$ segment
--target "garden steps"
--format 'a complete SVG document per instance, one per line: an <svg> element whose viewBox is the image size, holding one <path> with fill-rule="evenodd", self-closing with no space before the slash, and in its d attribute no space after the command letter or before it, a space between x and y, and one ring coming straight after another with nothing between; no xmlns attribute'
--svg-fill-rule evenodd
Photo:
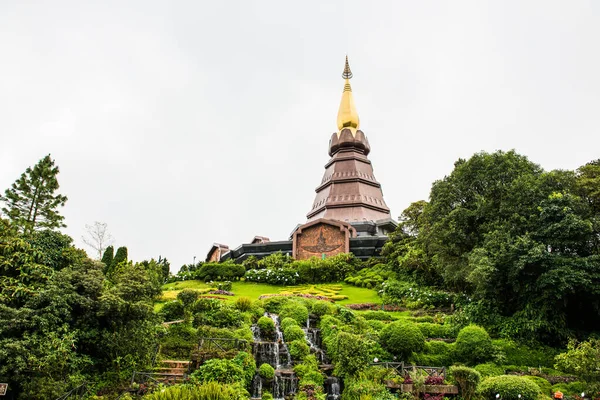
<svg viewBox="0 0 600 400"><path fill-rule="evenodd" d="M153 378L159 381L167 383L168 382L178 383L184 381L185 379L191 363L190 361L176 360L160 360L160 366L155 368L152 374Z"/></svg>

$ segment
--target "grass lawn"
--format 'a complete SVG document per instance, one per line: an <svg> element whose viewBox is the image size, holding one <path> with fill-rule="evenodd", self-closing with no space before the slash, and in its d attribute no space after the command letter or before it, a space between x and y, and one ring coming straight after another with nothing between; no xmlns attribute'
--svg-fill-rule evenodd
<svg viewBox="0 0 600 400"><path fill-rule="evenodd" d="M244 296L256 301L262 294L295 293L305 293L330 297L333 295L342 296L346 296L347 298L335 301L339 304L364 303L380 303L381 301L375 290L357 287L343 282L334 284L329 284L286 286L279 286L241 281L237 281L232 284L232 291L236 296L224 296L228 302L233 302L236 298ZM159 301L155 306L155 311L160 310L164 302L176 299L178 293L182 290L188 288L203 291L211 290L211 286L201 281L192 280L170 283L163 286L163 293Z"/></svg>

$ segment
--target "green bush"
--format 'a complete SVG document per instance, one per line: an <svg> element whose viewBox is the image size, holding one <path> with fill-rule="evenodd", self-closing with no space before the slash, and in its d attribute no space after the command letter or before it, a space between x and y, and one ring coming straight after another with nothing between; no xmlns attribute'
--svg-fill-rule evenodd
<svg viewBox="0 0 600 400"><path fill-rule="evenodd" d="M200 292L196 290L190 289L184 289L177 294L177 299L187 308L193 305L198 299L200 295Z"/></svg>
<svg viewBox="0 0 600 400"><path fill-rule="evenodd" d="M552 392L560 391L564 394L570 396L579 396L581 392L586 392L588 389L588 384L578 381L567 383L558 383L552 386Z"/></svg>
<svg viewBox="0 0 600 400"><path fill-rule="evenodd" d="M420 365L447 366L451 364L454 358L454 345L441 341L429 341L425 343L425 347L423 352L413 356L415 360L414 361Z"/></svg>
<svg viewBox="0 0 600 400"><path fill-rule="evenodd" d="M167 333L160 339L161 351L163 357L177 359L181 358L188 359L193 349L197 344L197 333L195 329L188 324L181 323L179 324L173 324L168 326Z"/></svg>
<svg viewBox="0 0 600 400"><path fill-rule="evenodd" d="M499 394L502 400L536 400L541 391L538 385L524 377L512 375L501 375L501 376L485 378L479 387L479 391L485 399L495 400L497 394Z"/></svg>
<svg viewBox="0 0 600 400"><path fill-rule="evenodd" d="M271 380L274 378L275 372L274 368L270 365L266 363L264 363L259 367L258 371L259 375L263 378L267 380Z"/></svg>
<svg viewBox="0 0 600 400"><path fill-rule="evenodd" d="M364 400L368 399L379 400L393 400L397 398L390 393L384 385L361 375L361 376L345 380L345 385L341 400Z"/></svg>
<svg viewBox="0 0 600 400"><path fill-rule="evenodd" d="M274 399L272 394L268 391L265 391L262 393L261 400L272 400Z"/></svg>
<svg viewBox="0 0 600 400"><path fill-rule="evenodd" d="M271 337L274 335L275 331L275 324L273 320L269 317L265 316L258 318L257 325L261 334L266 337Z"/></svg>
<svg viewBox="0 0 600 400"><path fill-rule="evenodd" d="M380 331L388 325L384 322L377 320L369 320L368 323L368 325L372 328L377 331Z"/></svg>
<svg viewBox="0 0 600 400"><path fill-rule="evenodd" d="M554 357L558 354L557 350L546 346L542 347L531 347L517 343L509 339L499 339L491 341L493 345L497 350L497 352L501 353L504 357L503 363L509 365L528 365L548 367L552 368L554 365Z"/></svg>
<svg viewBox="0 0 600 400"><path fill-rule="evenodd" d="M165 321L172 321L179 320L184 318L184 306L182 302L178 300L166 302L160 311L159 310L159 314L163 319Z"/></svg>
<svg viewBox="0 0 600 400"><path fill-rule="evenodd" d="M461 396L466 400L470 400L474 397L479 383L481 379L480 373L474 369L463 366L453 366L449 368L449 373L452 379L457 385L459 388Z"/></svg>
<svg viewBox="0 0 600 400"><path fill-rule="evenodd" d="M290 301L290 297L277 296L275 297L271 297L263 300L263 304L264 308L267 312L272 313L279 314L282 307Z"/></svg>
<svg viewBox="0 0 600 400"><path fill-rule="evenodd" d="M484 328L474 325L470 325L460 330L456 340L456 355L459 360L470 365L474 365L488 361L492 358L493 348L490 336Z"/></svg>
<svg viewBox="0 0 600 400"><path fill-rule="evenodd" d="M217 262L209 262L204 264L198 269L193 272L193 278L206 281L217 280L229 281L233 280L237 280L242 277L243 277L246 271L244 266L242 265L231 262L215 263Z"/></svg>
<svg viewBox="0 0 600 400"><path fill-rule="evenodd" d="M204 325L208 325L219 328L232 327L239 327L243 325L244 321L244 316L240 311L228 306L224 306L216 310L200 313L199 313L194 316L194 322L195 326Z"/></svg>
<svg viewBox="0 0 600 400"><path fill-rule="evenodd" d="M503 367L497 365L492 363L487 363L483 364L480 364L474 367L481 375L484 378L491 376L495 376L504 375L505 371Z"/></svg>
<svg viewBox="0 0 600 400"><path fill-rule="evenodd" d="M242 366L232 360L215 358L208 360L195 371L191 375L191 380L197 382L206 382L213 381L232 384L236 382L241 382L245 381L244 371L243 371Z"/></svg>
<svg viewBox="0 0 600 400"><path fill-rule="evenodd" d="M394 354L398 355L402 360L406 360L412 353L422 351L425 345L425 340L419 328L413 323L402 321L398 321L390 324L381 331L380 340L384 348Z"/></svg>
<svg viewBox="0 0 600 400"><path fill-rule="evenodd" d="M308 311L307 307L301 304L294 302L290 302L282 306L279 315L279 317L283 319L287 317L292 318L301 326L305 325L308 318Z"/></svg>
<svg viewBox="0 0 600 400"><path fill-rule="evenodd" d="M222 308L223 304L221 300L210 298L200 298L192 305L192 313L196 313L208 311L212 311Z"/></svg>
<svg viewBox="0 0 600 400"><path fill-rule="evenodd" d="M310 349L308 345L304 339L295 340L288 344L289 353L294 360L302 361L305 357L309 355Z"/></svg>
<svg viewBox="0 0 600 400"><path fill-rule="evenodd" d="M144 399L153 400L204 400L208 399L213 400L236 400L244 398L248 394L243 388L238 385L228 385L213 381L201 385L189 386L178 385L167 387L144 396Z"/></svg>
<svg viewBox="0 0 600 400"><path fill-rule="evenodd" d="M544 395L551 396L553 392L552 391L552 387L551 383L547 380L541 377L537 376L526 375L522 377L536 384Z"/></svg>
<svg viewBox="0 0 600 400"><path fill-rule="evenodd" d="M241 311L244 312L250 311L253 307L252 301L249 297L243 296L238 298L237 298L234 303L235 308L236 308Z"/></svg>
<svg viewBox="0 0 600 400"><path fill-rule="evenodd" d="M250 353L243 351L239 351L232 361L237 364L242 368L243 374L243 382L245 387L249 387L251 384L256 371L256 364L254 359Z"/></svg>
<svg viewBox="0 0 600 400"><path fill-rule="evenodd" d="M282 331L285 331L286 328L290 326L299 326L295 319L288 317L284 318L280 321L280 327Z"/></svg>
<svg viewBox="0 0 600 400"><path fill-rule="evenodd" d="M392 321L393 320L392 315L384 311L368 311L363 313L362 312L362 317L368 320L390 321Z"/></svg>
<svg viewBox="0 0 600 400"><path fill-rule="evenodd" d="M328 302L322 301L315 301L312 305L311 309L311 313L319 317L320 317L330 312L330 305Z"/></svg>
<svg viewBox="0 0 600 400"><path fill-rule="evenodd" d="M305 334L303 330L303 329L296 325L292 325L287 327L286 327L283 332L284 340L287 342L291 342L295 340L304 339L305 339Z"/></svg>
<svg viewBox="0 0 600 400"><path fill-rule="evenodd" d="M448 339L454 337L453 332L453 328L449 325L444 325L433 323L426 322L422 323L417 323L417 327L421 330L422 334L427 338L441 338Z"/></svg>

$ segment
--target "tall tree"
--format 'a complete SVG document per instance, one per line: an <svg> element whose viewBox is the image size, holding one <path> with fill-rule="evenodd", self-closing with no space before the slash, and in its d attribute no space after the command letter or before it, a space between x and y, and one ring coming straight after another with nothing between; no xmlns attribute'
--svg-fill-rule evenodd
<svg viewBox="0 0 600 400"><path fill-rule="evenodd" d="M106 274L110 267L111 267L113 259L114 259L114 248L111 244L105 250L101 259L101 261L104 265L104 273Z"/></svg>
<svg viewBox="0 0 600 400"><path fill-rule="evenodd" d="M97 254L97 259L100 260L106 248L113 243L114 240L112 236L107 230L107 223L95 221L93 225L85 225L87 235L82 237L83 242L88 246L92 248Z"/></svg>
<svg viewBox="0 0 600 400"><path fill-rule="evenodd" d="M22 232L29 233L36 229L53 229L67 226L63 223L64 217L58 213L58 208L64 206L67 200L66 196L55 193L59 188L57 177L59 169L48 154L32 168L28 167L18 180L14 182L10 188L5 191L5 195L0 198L6 205L1 209Z"/></svg>

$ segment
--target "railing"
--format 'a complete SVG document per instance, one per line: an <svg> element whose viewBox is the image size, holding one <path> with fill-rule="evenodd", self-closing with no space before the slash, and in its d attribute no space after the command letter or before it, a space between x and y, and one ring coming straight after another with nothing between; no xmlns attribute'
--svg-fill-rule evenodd
<svg viewBox="0 0 600 400"><path fill-rule="evenodd" d="M400 376L405 376L409 373L415 370L421 371L425 372L428 376L440 376L445 378L445 367L418 366L414 365L405 365L404 362L378 362L374 363L371 363L371 365L384 367L390 369L395 369Z"/></svg>
<svg viewBox="0 0 600 400"><path fill-rule="evenodd" d="M64 400L68 398L78 398L82 397L81 398L89 392L90 388L88 388L88 386L87 382L84 382L84 383L78 386L66 393L57 398L56 400Z"/></svg>
<svg viewBox="0 0 600 400"><path fill-rule="evenodd" d="M234 350L245 350L248 343L245 339L220 338L210 338L206 337L200 339L198 350L219 350L223 351Z"/></svg>

